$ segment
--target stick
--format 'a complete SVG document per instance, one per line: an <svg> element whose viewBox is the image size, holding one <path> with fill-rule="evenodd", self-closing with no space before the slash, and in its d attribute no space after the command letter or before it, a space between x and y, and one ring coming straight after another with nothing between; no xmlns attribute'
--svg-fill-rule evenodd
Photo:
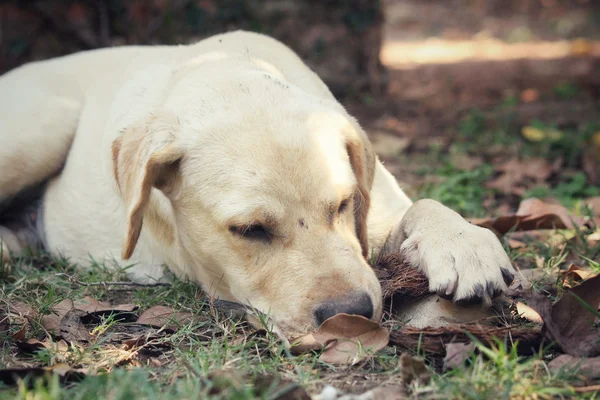
<svg viewBox="0 0 600 400"><path fill-rule="evenodd" d="M160 282L148 283L126 282L121 281L119 282L105 282L107 281L99 282L93 282L91 283L80 281L69 275L64 273L56 273L55 276L66 277L70 282L82 286L91 287L100 286L98 287L119 286L142 287L142 288L153 287L168 287L173 286L169 283Z"/></svg>

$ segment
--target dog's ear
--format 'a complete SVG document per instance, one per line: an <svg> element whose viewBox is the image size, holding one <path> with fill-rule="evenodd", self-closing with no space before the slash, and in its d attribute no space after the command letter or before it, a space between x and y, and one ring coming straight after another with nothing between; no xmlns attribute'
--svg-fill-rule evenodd
<svg viewBox="0 0 600 400"><path fill-rule="evenodd" d="M150 200L153 188L159 189L169 197L176 195L180 185L179 165L183 155L183 151L179 141L179 124L176 117L162 115L153 116L142 123L127 129L112 143L113 172L127 209L127 230L124 245L122 251L122 259L129 259L133 252L141 232L144 212Z"/></svg>
<svg viewBox="0 0 600 400"><path fill-rule="evenodd" d="M352 126L355 133L347 138L346 147L349 157L352 169L355 175L358 185L358 191L354 197L354 211L356 235L361 245L363 256L368 259L369 251L367 225L367 218L370 205L370 192L373 183L376 161L376 155L366 134L356 121L352 121Z"/></svg>

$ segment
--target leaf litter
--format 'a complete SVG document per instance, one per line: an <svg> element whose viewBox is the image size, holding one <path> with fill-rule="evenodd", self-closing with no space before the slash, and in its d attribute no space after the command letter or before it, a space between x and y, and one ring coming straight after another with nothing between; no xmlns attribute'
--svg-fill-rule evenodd
<svg viewBox="0 0 600 400"><path fill-rule="evenodd" d="M420 358L409 356L409 352L420 351L439 360L444 369L460 368L473 352L472 336L487 344L498 338L517 345L521 354L532 354L543 343L543 339L555 341L569 358L569 367L578 360L588 375L595 371L595 358L584 359L580 357L597 355L599 350L597 333L592 327L596 316L580 304L579 300L589 301L597 307L600 303L597 291L598 276L592 271L572 263L556 275L566 290L560 300L552 305L546 296L529 296L532 292L531 279L517 277L511 288L514 297L508 319L491 323L453 324L437 328L410 328L386 317L385 323L379 324L359 316L341 314L328 319L316 331L291 341L291 352L295 355L316 351L322 363L344 367L360 364L373 358L381 350L390 346L400 353L399 364L403 385L389 389L395 393L404 393L404 387L414 380L428 381L430 374ZM118 345L122 362L138 365L137 357L143 351L150 351L157 356L170 347L160 343L165 337L192 323L202 323L209 320L187 311L179 311L167 306L157 305L139 313L138 306L131 304L111 304L88 296L78 300L66 299L54 305L43 315L29 305L21 302L10 303L0 316L0 332L11 332L10 340L14 341L22 352L30 353L46 349L67 357L73 345L87 347L96 342L93 327L112 314L118 328L104 344ZM542 232L580 227L587 223L581 218L573 218L564 207L533 198L522 202L516 214L471 221L477 224L491 229L500 235L507 235L508 246L517 250L526 249L529 244L526 237L510 236L521 232L540 236ZM390 307L397 301L420 298L429 295L427 280L422 274L405 263L399 255L389 255L374 261L374 267L381 282L386 303ZM33 368L0 370L4 380L54 371L49 367L45 369ZM46 333L45 337L31 337L31 327L37 320ZM234 312L258 316L256 311L237 304ZM517 324L513 317L532 321L534 325L526 326ZM161 365L161 360L152 358L152 365ZM78 374L89 372L84 369L73 369ZM516 299L523 296L528 299L523 301ZM233 309L231 303L225 309ZM304 392L298 391L301 399ZM273 377L262 377L268 381Z"/></svg>

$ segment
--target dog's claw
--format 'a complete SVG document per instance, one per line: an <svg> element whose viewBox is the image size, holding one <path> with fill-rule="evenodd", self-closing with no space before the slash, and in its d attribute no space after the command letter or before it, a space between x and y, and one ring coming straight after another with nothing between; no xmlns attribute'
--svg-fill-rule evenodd
<svg viewBox="0 0 600 400"><path fill-rule="evenodd" d="M449 282L438 287L435 291L439 296L443 298L448 300L452 300L457 287L458 281L453 281L455 282Z"/></svg>
<svg viewBox="0 0 600 400"><path fill-rule="evenodd" d="M505 268L501 268L501 271L504 281L508 287L512 283L514 279L514 274L509 271L509 270Z"/></svg>

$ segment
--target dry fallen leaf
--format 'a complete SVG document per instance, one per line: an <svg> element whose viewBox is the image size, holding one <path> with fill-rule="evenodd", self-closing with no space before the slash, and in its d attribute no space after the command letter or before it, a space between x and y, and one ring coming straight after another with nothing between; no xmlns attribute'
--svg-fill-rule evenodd
<svg viewBox="0 0 600 400"><path fill-rule="evenodd" d="M543 324L543 321L540 315L534 309L523 303L519 301L516 305L517 314L522 318L526 319L531 322L538 324Z"/></svg>
<svg viewBox="0 0 600 400"><path fill-rule="evenodd" d="M27 319L34 318L37 316L37 312L30 306L22 302L15 302L9 304L9 312L18 314L19 315Z"/></svg>
<svg viewBox="0 0 600 400"><path fill-rule="evenodd" d="M51 313L42 317L41 322L42 326L50 333L55 336L60 336L60 325L61 321L66 314L74 308L73 300L69 299L65 299L51 308Z"/></svg>
<svg viewBox="0 0 600 400"><path fill-rule="evenodd" d="M178 329L183 325L189 324L194 319L194 315L192 313L184 312L178 312L169 307L163 306L155 306L143 312L137 320L136 323L160 328L164 327L168 329L176 331Z"/></svg>
<svg viewBox="0 0 600 400"><path fill-rule="evenodd" d="M563 286L568 288L572 287L581 282L592 278L599 274L595 272L587 269L584 269L578 266L571 264L567 270L561 272L561 277L563 281Z"/></svg>
<svg viewBox="0 0 600 400"><path fill-rule="evenodd" d="M551 371L558 371L562 369L570 370L577 369L577 373L591 379L600 379L600 357L584 358L571 356L567 354L563 354L551 361L548 365Z"/></svg>
<svg viewBox="0 0 600 400"><path fill-rule="evenodd" d="M52 342L46 338L44 341L40 341L37 339L32 338L24 341L17 342L17 346L24 351L32 353L42 349L49 349L53 350L57 352L64 353L68 352L70 346L62 339L57 342Z"/></svg>
<svg viewBox="0 0 600 400"><path fill-rule="evenodd" d="M343 314L337 314L325 321L316 332L305 335L292 341L291 351L296 355L307 351L325 348L319 359L324 362L332 364L349 364L353 365L385 347L389 340L389 332L378 324L362 316Z"/></svg>
<svg viewBox="0 0 600 400"><path fill-rule="evenodd" d="M539 294L531 294L526 297L529 306L535 310L541 317L544 323L543 332L547 338L555 341L565 353L575 356L594 356L600 354L600 331L593 328L596 317L595 313L580 303L577 296L594 310L597 310L600 303L600 275L586 281L579 285L565 291L560 300L553 305L547 297Z"/></svg>
<svg viewBox="0 0 600 400"><path fill-rule="evenodd" d="M471 343L449 343L445 345L446 350L446 354L444 358L443 368L446 370L462 367L466 360L470 358L472 354L475 349L475 344Z"/></svg>
<svg viewBox="0 0 600 400"><path fill-rule="evenodd" d="M560 168L561 160L559 159L551 164L547 160L539 158L534 158L524 161L514 158L498 166L494 169L501 174L493 179L487 181L484 185L488 188L496 189L506 194L510 194L523 195L532 184L537 185L544 184L554 171Z"/></svg>
<svg viewBox="0 0 600 400"><path fill-rule="evenodd" d="M77 300L74 304L74 308L84 311L88 313L109 312L116 311L131 312L139 308L135 305L131 304L111 305L111 304L105 302L101 302L89 296L87 296L80 300Z"/></svg>
<svg viewBox="0 0 600 400"><path fill-rule="evenodd" d="M84 311L74 309L70 309L60 321L59 330L60 328L60 336L68 342L89 342L92 340L92 336L81 320L82 317L88 314Z"/></svg>
<svg viewBox="0 0 600 400"><path fill-rule="evenodd" d="M577 225L584 225L584 220L580 217L571 216L566 208L557 204L549 204L535 198L530 198L521 202L519 208L515 214L491 218L475 218L470 220L473 224L491 229L499 234L503 235L513 230L518 231L545 229L572 229Z"/></svg>

